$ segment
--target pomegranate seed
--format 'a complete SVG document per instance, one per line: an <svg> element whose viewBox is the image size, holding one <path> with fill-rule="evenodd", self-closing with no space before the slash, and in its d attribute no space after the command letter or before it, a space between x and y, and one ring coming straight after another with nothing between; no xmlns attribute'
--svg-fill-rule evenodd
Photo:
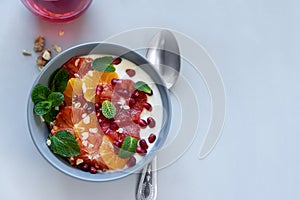
<svg viewBox="0 0 300 200"><path fill-rule="evenodd" d="M147 152L148 151L144 149L139 146L138 146L136 150L137 153L143 155L145 155Z"/></svg>
<svg viewBox="0 0 300 200"><path fill-rule="evenodd" d="M139 96L139 92L140 91L136 90L132 93L132 98L137 98Z"/></svg>
<svg viewBox="0 0 300 200"><path fill-rule="evenodd" d="M148 117L147 120L147 122L150 128L154 128L156 124L155 120L151 117Z"/></svg>
<svg viewBox="0 0 300 200"><path fill-rule="evenodd" d="M124 88L121 88L117 90L117 93L121 95L122 96L123 96L127 97L129 93L129 91L128 90Z"/></svg>
<svg viewBox="0 0 300 200"><path fill-rule="evenodd" d="M151 111L152 109L152 105L150 103L146 102L145 103L144 101L143 106L146 110Z"/></svg>
<svg viewBox="0 0 300 200"><path fill-rule="evenodd" d="M112 62L112 64L117 65L121 63L122 59L119 57L115 58Z"/></svg>
<svg viewBox="0 0 300 200"><path fill-rule="evenodd" d="M115 131L116 130L119 128L118 124L116 122L112 122L110 125L110 129Z"/></svg>
<svg viewBox="0 0 300 200"><path fill-rule="evenodd" d="M122 144L122 141L118 140L117 141L113 141L113 145L116 147L121 148Z"/></svg>
<svg viewBox="0 0 300 200"><path fill-rule="evenodd" d="M100 107L100 104L99 103L95 103L95 108L97 111Z"/></svg>
<svg viewBox="0 0 300 200"><path fill-rule="evenodd" d="M90 173L93 174L97 173L97 169L95 167L91 166L90 169Z"/></svg>
<svg viewBox="0 0 300 200"><path fill-rule="evenodd" d="M134 69L126 69L126 74L127 72L128 76L133 77L136 73Z"/></svg>
<svg viewBox="0 0 300 200"><path fill-rule="evenodd" d="M84 163L81 167L82 170L85 171L89 171L90 168L88 164Z"/></svg>
<svg viewBox="0 0 300 200"><path fill-rule="evenodd" d="M128 103L128 104L131 108L136 102L137 101L133 98L129 98Z"/></svg>
<svg viewBox="0 0 300 200"><path fill-rule="evenodd" d="M99 111L98 112L97 110L96 115L98 118L101 116L101 112Z"/></svg>
<svg viewBox="0 0 300 200"><path fill-rule="evenodd" d="M139 144L142 149L147 150L148 149L148 145L145 139L143 139L139 141Z"/></svg>
<svg viewBox="0 0 300 200"><path fill-rule="evenodd" d="M127 162L127 166L130 167L134 166L136 163L136 158L133 156L131 156Z"/></svg>
<svg viewBox="0 0 300 200"><path fill-rule="evenodd" d="M111 81L111 83L114 87L117 83L118 84L122 82L120 79L113 78Z"/></svg>
<svg viewBox="0 0 300 200"><path fill-rule="evenodd" d="M139 124L141 128L145 128L147 126L147 122L143 119L141 119L138 121L138 125Z"/></svg>
<svg viewBox="0 0 300 200"><path fill-rule="evenodd" d="M66 105L64 101L61 103L61 107L65 107Z"/></svg>
<svg viewBox="0 0 300 200"><path fill-rule="evenodd" d="M98 120L99 125L100 124L104 121L100 118Z"/></svg>
<svg viewBox="0 0 300 200"><path fill-rule="evenodd" d="M153 143L156 139L156 135L152 133L151 133L148 138L149 143Z"/></svg>
<svg viewBox="0 0 300 200"><path fill-rule="evenodd" d="M104 88L103 87L102 85L97 85L96 89L97 91L101 91L102 92Z"/></svg>

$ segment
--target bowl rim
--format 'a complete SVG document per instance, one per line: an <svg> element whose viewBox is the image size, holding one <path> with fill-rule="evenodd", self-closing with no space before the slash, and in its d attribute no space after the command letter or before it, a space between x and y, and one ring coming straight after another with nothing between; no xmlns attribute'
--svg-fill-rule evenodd
<svg viewBox="0 0 300 200"><path fill-rule="evenodd" d="M172 113L170 97L169 91L166 87L164 82L151 63L143 56L137 52L121 45L112 43L96 42L91 42L87 43L83 43L72 47L62 52L49 61L49 62L35 79L29 92L27 104L27 123L29 132L32 140L35 146L44 159L54 167L65 174L81 180L95 182L102 182L116 180L127 176L136 172L148 164L157 153L164 143L168 134L170 127ZM139 66L150 75L151 79L155 82L161 96L163 111L163 120L161 128L159 132L158 137L154 146L140 162L136 165L127 169L109 172L92 174L88 172L85 172L72 166L68 163L64 162L63 159L53 153L46 144L46 140L49 134L49 129L45 134L36 135L37 130L43 130L47 129L46 124L41 121L40 117L35 115L33 112L33 103L31 99L31 93L34 87L38 84L48 85L49 76L45 75L50 75L54 72L71 58L77 56L87 55L93 52L92 54L105 54L101 51L107 52L106 54L116 55L117 56L122 56L132 62ZM126 52L126 55L120 52ZM132 58L136 58L136 60L129 59ZM142 64L138 64L137 62L142 62ZM47 78L42 79L44 75L46 77ZM45 140L41 142L42 138Z"/></svg>

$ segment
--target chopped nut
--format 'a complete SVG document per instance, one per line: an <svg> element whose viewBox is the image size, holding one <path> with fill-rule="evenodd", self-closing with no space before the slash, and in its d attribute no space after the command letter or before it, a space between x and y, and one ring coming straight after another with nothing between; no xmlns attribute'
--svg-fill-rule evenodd
<svg viewBox="0 0 300 200"><path fill-rule="evenodd" d="M82 135L82 140L86 140L89 136L89 133L88 132L84 132L80 135Z"/></svg>
<svg viewBox="0 0 300 200"><path fill-rule="evenodd" d="M24 56L31 56L32 55L31 52L27 51L28 50L23 50L22 53Z"/></svg>
<svg viewBox="0 0 300 200"><path fill-rule="evenodd" d="M48 49L46 49L42 51L39 55L36 62L38 67L39 67L40 70L43 69L43 68L51 58L51 51Z"/></svg>
<svg viewBox="0 0 300 200"><path fill-rule="evenodd" d="M39 68L41 69L46 65L47 61L46 61L41 57L43 56L38 56L37 61L36 62Z"/></svg>
<svg viewBox="0 0 300 200"><path fill-rule="evenodd" d="M81 165L79 164L83 163L83 159L77 159L76 161L76 165Z"/></svg>
<svg viewBox="0 0 300 200"><path fill-rule="evenodd" d="M123 128L119 128L116 132L121 133L123 133L124 129L123 131Z"/></svg>
<svg viewBox="0 0 300 200"><path fill-rule="evenodd" d="M83 113L82 115L82 119L86 117L87 115L87 113Z"/></svg>
<svg viewBox="0 0 300 200"><path fill-rule="evenodd" d="M93 156L93 159L97 159L101 156L98 154L97 154ZM93 147L88 147L91 148Z"/></svg>
<svg viewBox="0 0 300 200"><path fill-rule="evenodd" d="M52 48L58 53L62 52L62 48L60 46L56 45L52 45Z"/></svg>
<svg viewBox="0 0 300 200"><path fill-rule="evenodd" d="M45 118L44 120L43 116L40 116L41 121L44 122L45 122Z"/></svg>
<svg viewBox="0 0 300 200"><path fill-rule="evenodd" d="M84 94L85 93L87 89L85 82L83 82L82 86L82 90Z"/></svg>
<svg viewBox="0 0 300 200"><path fill-rule="evenodd" d="M51 129L52 128L54 127L54 123L52 122L49 123Z"/></svg>
<svg viewBox="0 0 300 200"><path fill-rule="evenodd" d="M84 109L87 109L88 105L86 102L83 106Z"/></svg>
<svg viewBox="0 0 300 200"><path fill-rule="evenodd" d="M58 34L60 35L58 36L63 36L65 32L63 31L65 30L60 30Z"/></svg>
<svg viewBox="0 0 300 200"><path fill-rule="evenodd" d="M89 72L88 70L88 75L92 77L93 77L93 72L95 71L91 70Z"/></svg>
<svg viewBox="0 0 300 200"><path fill-rule="evenodd" d="M81 106L81 104L82 103L78 102L74 104L75 109L76 108L80 108Z"/></svg>
<svg viewBox="0 0 300 200"><path fill-rule="evenodd" d="M44 49L46 50L43 50L42 58L47 61L49 61L51 58L51 51L48 49Z"/></svg>
<svg viewBox="0 0 300 200"><path fill-rule="evenodd" d="M34 45L34 51L36 52L40 52L44 49L45 41L44 37L40 35L38 35L35 40Z"/></svg>
<svg viewBox="0 0 300 200"><path fill-rule="evenodd" d="M88 141L87 140L83 140L82 143L85 147L86 146L88 145Z"/></svg>
<svg viewBox="0 0 300 200"><path fill-rule="evenodd" d="M90 116L86 116L83 120L84 124L89 124L90 122Z"/></svg>
<svg viewBox="0 0 300 200"><path fill-rule="evenodd" d="M80 59L79 58L75 60L75 66L77 67L79 63Z"/></svg>
<svg viewBox="0 0 300 200"><path fill-rule="evenodd" d="M89 128L89 132L93 133L97 133L98 132L98 128Z"/></svg>

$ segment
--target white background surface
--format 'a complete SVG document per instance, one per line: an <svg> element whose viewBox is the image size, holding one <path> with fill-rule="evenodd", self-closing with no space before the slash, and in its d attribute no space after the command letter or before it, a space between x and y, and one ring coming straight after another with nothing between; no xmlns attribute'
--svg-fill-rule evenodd
<svg viewBox="0 0 300 200"><path fill-rule="evenodd" d="M107 199L134 199L137 176L133 175L120 180L106 183L92 183L80 181L65 175L50 166L37 152L28 133L26 121L26 103L30 88L39 71L35 66L35 58L25 57L20 53L24 49L31 49L36 34L44 34L49 45L56 43L65 48L84 42L103 40L110 36L129 29L152 26L170 28L190 36L205 47L218 66L225 84L227 99L227 116L222 137L213 152L204 161L197 158L202 136L198 136L193 144L177 162L159 172L159 200L172 199L176 200L187 199L222 200L263 200L267 199L278 200L292 200L300 198L300 168L299 145L300 135L299 131L300 113L300 58L299 53L300 17L298 1L262 0L188 0L184 1L158 0L95 0L87 12L79 19L67 24L53 24L39 20L25 9L21 2L16 0L6 0L1 2L0 55L1 67L0 94L1 115L0 144L1 159L0 170L0 200L24 200ZM62 37L58 36L59 29L64 29L66 34Z"/></svg>

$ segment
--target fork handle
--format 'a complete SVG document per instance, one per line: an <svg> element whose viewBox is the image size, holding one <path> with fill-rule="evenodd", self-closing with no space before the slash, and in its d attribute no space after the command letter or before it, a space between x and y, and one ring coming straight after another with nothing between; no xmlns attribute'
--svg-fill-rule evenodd
<svg viewBox="0 0 300 200"><path fill-rule="evenodd" d="M137 200L156 200L157 196L157 160L156 155L151 162L145 167L143 169L140 178L137 191Z"/></svg>

